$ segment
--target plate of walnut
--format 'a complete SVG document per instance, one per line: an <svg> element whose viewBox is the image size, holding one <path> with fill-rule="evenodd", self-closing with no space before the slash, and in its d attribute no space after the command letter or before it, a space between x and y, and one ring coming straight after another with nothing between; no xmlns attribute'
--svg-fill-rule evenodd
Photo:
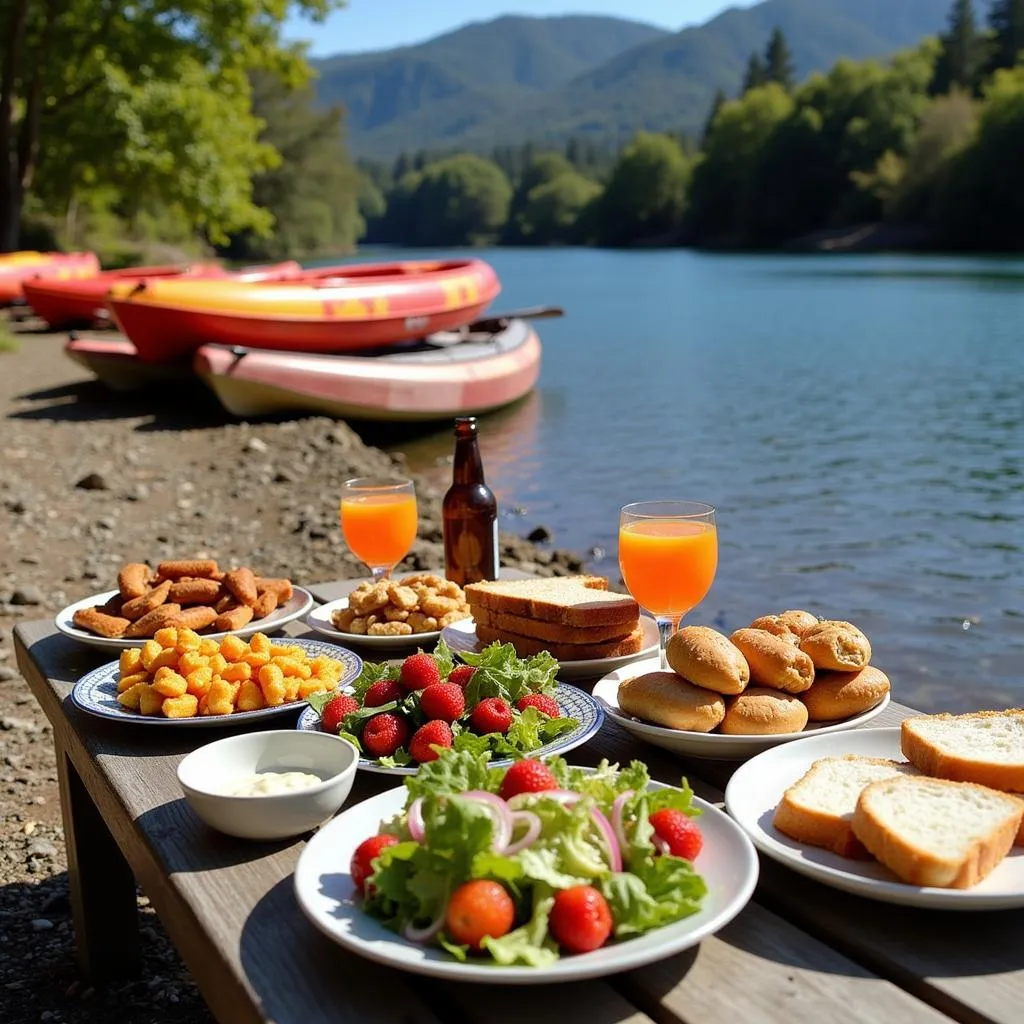
<svg viewBox="0 0 1024 1024"><path fill-rule="evenodd" d="M117 589L87 597L64 608L55 618L55 626L62 633L85 644L104 650L120 650L135 647L164 627L189 628L203 636L220 639L230 634L245 638L258 632L269 633L306 614L314 602L312 595L285 578L261 577L249 566L222 570L213 559L165 560L152 569L144 563L129 563L118 572Z"/></svg>

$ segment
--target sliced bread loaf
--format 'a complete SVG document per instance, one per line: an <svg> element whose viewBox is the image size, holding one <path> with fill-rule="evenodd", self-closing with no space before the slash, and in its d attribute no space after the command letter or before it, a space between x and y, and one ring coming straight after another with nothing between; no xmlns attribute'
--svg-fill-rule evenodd
<svg viewBox="0 0 1024 1024"><path fill-rule="evenodd" d="M553 643L598 643L617 639L631 632L638 622L602 624L584 627L564 625L491 610L476 605L472 610L473 617L478 627L484 626L501 633L511 633Z"/></svg>
<svg viewBox="0 0 1024 1024"><path fill-rule="evenodd" d="M814 762L805 774L786 791L775 812L773 822L775 828L797 841L829 849L843 857L866 858L870 855L853 833L851 822L860 793L872 782L906 773L916 774L916 768L905 762L849 755L824 758Z"/></svg>
<svg viewBox="0 0 1024 1024"><path fill-rule="evenodd" d="M631 631L639 616L639 606L631 596L607 591L607 578L590 576L490 581L471 584L464 589L471 610L480 607L497 612L564 625L583 627L614 624L623 624L623 633Z"/></svg>
<svg viewBox="0 0 1024 1024"><path fill-rule="evenodd" d="M901 748L904 755L924 774L951 780L976 783L1003 791L1024 793L1024 711L1015 709L1003 712L991 711L957 715L943 714L910 717L903 721L901 727Z"/></svg>
<svg viewBox="0 0 1024 1024"><path fill-rule="evenodd" d="M520 658L529 657L542 651L548 651L557 661L578 661L620 657L638 653L644 646L644 631L640 625L627 635L607 641L594 643L554 643L531 637L527 637L477 624L476 631L478 640L485 644L494 642L511 643Z"/></svg>
<svg viewBox="0 0 1024 1024"><path fill-rule="evenodd" d="M992 872L1009 852L1024 815L1024 802L1015 797L979 785L902 774L869 784L860 794L852 820L853 832L870 853L904 882L912 885L962 889L972 887Z"/></svg>

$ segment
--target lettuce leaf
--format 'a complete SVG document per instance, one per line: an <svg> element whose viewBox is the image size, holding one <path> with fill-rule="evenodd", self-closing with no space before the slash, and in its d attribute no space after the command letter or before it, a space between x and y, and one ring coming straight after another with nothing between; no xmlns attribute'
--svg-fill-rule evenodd
<svg viewBox="0 0 1024 1024"><path fill-rule="evenodd" d="M546 966L559 958L558 948L548 931L548 921L554 897L550 889L542 884L534 886L532 915L527 923L499 938L485 937L482 942L483 947L490 952L496 963L503 965L523 964L527 966Z"/></svg>
<svg viewBox="0 0 1024 1024"><path fill-rule="evenodd" d="M504 774L504 769L490 767L487 753L478 754L465 750L452 749L442 753L436 760L420 765L416 774L406 778L405 784L408 791L407 806L418 796L456 795L472 790L484 790L497 793Z"/></svg>
<svg viewBox="0 0 1024 1024"><path fill-rule="evenodd" d="M460 656L466 663L474 666L476 671L466 687L466 701L468 708L488 697L500 696L513 705L520 698L530 693L551 693L555 692L558 663L548 652L543 652L526 659L519 659L512 644L493 642L480 653L460 652Z"/></svg>

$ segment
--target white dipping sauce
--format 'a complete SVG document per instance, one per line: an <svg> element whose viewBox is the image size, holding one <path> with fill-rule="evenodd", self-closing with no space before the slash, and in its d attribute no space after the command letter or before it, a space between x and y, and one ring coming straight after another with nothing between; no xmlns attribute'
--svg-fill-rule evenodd
<svg viewBox="0 0 1024 1024"><path fill-rule="evenodd" d="M225 795L236 796L253 796L276 795L303 789L320 783L324 780L313 774L297 771L264 772L234 780L225 790Z"/></svg>

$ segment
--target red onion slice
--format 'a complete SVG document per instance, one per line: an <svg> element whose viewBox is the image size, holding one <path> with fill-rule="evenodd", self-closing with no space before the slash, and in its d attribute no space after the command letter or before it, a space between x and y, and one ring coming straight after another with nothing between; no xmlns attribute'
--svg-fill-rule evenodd
<svg viewBox="0 0 1024 1024"><path fill-rule="evenodd" d="M609 857L610 869L616 873L621 872L623 867L621 851L613 829L608 820L598 808L594 807L591 812L593 818L603 836Z"/></svg>
<svg viewBox="0 0 1024 1024"><path fill-rule="evenodd" d="M423 797L417 797L409 807L407 818L407 823L411 837L415 842L422 842L425 834L425 825L422 813L422 809Z"/></svg>
<svg viewBox="0 0 1024 1024"><path fill-rule="evenodd" d="M511 856L532 845L540 835L541 829L541 822L539 817L531 811L517 811L512 814L513 825L523 823L527 826L526 833L519 839L507 846L503 851L505 855Z"/></svg>
<svg viewBox="0 0 1024 1024"><path fill-rule="evenodd" d="M416 927L410 922L403 930L403 937L412 942L422 944L429 942L443 927L445 916L443 909L434 920L424 927Z"/></svg>
<svg viewBox="0 0 1024 1024"><path fill-rule="evenodd" d="M495 794L484 791L469 791L459 795L463 798L485 804L492 813L494 820L494 834L492 845L492 852L501 852L506 848L511 840L513 828L512 813L505 801Z"/></svg>
<svg viewBox="0 0 1024 1024"><path fill-rule="evenodd" d="M626 849L629 844L625 834L622 817L624 804L633 794L634 791L628 790L619 795L615 800L612 807L612 825L621 849Z"/></svg>

